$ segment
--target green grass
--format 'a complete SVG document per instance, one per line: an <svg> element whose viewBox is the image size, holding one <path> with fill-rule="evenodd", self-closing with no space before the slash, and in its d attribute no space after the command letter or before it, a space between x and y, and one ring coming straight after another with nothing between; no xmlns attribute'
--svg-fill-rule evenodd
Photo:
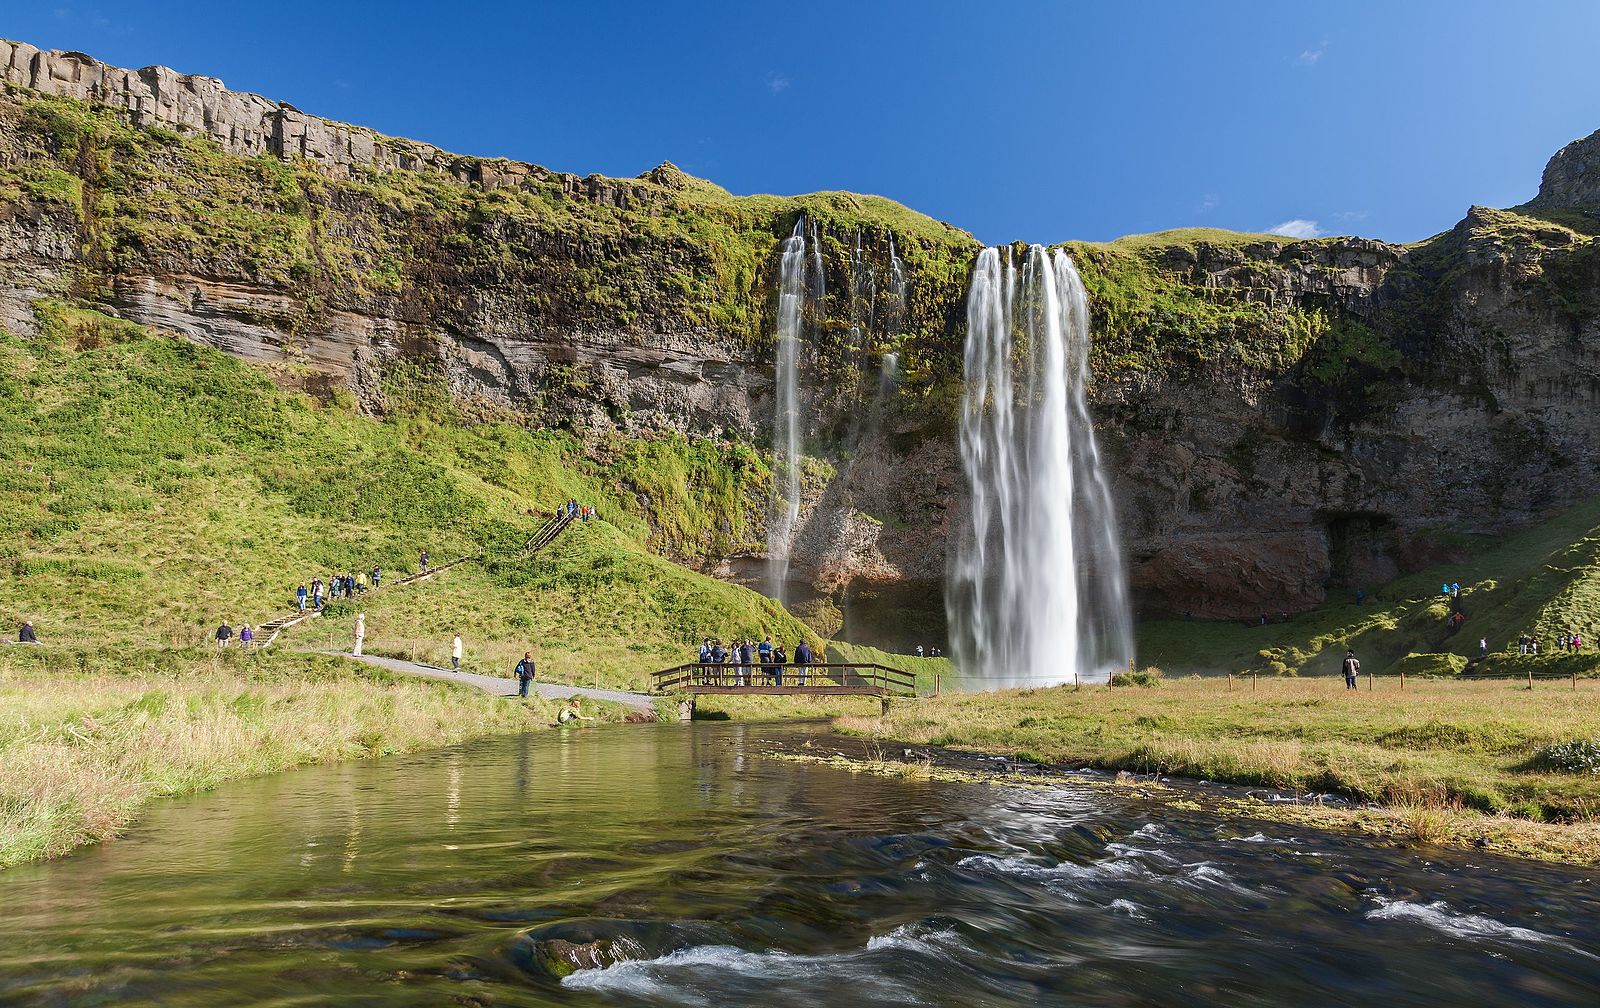
<svg viewBox="0 0 1600 1008"><path fill-rule="evenodd" d="M295 586L318 575L382 564L392 583L426 546L437 562L482 552L486 563L451 573L459 590L447 595L424 586L371 596L369 619L380 634L404 624L408 639L447 637L456 627L478 642L499 641L495 662L538 641L549 674L640 686L644 672L684 660L704 635L769 632L792 636L808 632L768 599L670 563L654 553L701 533L741 495L740 483L700 480L701 473L725 474L724 459L742 458L751 487L764 487L765 471L739 447L666 436L658 443L621 444L598 462L570 435L498 422L466 423L430 396L426 379L394 386L389 419L381 422L277 387L264 372L225 355L57 302L41 305L43 338L31 342L0 334L0 566L0 621L9 627L31 618L45 641L81 646L187 646L202 640L220 619L258 624L290 607ZM534 564L519 559L523 544L555 506L573 497L598 507L603 521L575 527ZM666 525L639 498L642 485L664 500L656 469L700 483L671 501Z"/></svg>
<svg viewBox="0 0 1600 1008"><path fill-rule="evenodd" d="M8 715L0 724L0 868L60 855L115 834L152 800L204 791L228 780L280 771L311 763L378 756L443 745L477 737L534 730L554 723L555 703L536 699L512 703L470 688L404 677L337 659L314 656L213 650L108 649L90 652L12 646L0 650L0 706ZM591 713L612 721L622 715L609 705L592 705Z"/></svg>
<svg viewBox="0 0 1600 1008"><path fill-rule="evenodd" d="M1600 737L1600 686L1588 681L1575 691L1565 684L1526 689L1516 683L1410 682L1402 692L1396 680L1383 680L1376 691L1346 692L1338 680L1273 680L1229 689L1215 680L1165 680L1154 688L1060 688L959 695L897 703L888 718L860 715L839 720L842 731L893 741L1020 755L1041 762L1141 771L1238 784L1338 793L1396 808L1431 808L1569 824L1567 830L1545 838L1552 851L1593 862L1600 856L1600 774L1550 772L1539 765L1538 753L1553 744Z"/></svg>
<svg viewBox="0 0 1600 1008"><path fill-rule="evenodd" d="M1584 675L1600 670L1600 652L1594 648L1600 626L1600 498L1590 498L1543 522L1479 544L1468 561L1435 567L1374 588L1361 604L1348 594L1288 620L1260 626L1253 623L1174 620L1147 621L1138 628L1140 660L1174 673L1216 673L1249 671L1335 674L1347 648L1356 649L1366 671L1390 673L1409 655L1454 655L1462 659L1478 657L1480 638L1488 638L1491 652L1487 668L1520 673L1525 665L1565 675L1569 664L1553 651L1556 638L1562 632L1579 632L1585 637ZM1461 606L1468 617L1457 634L1448 632L1449 609L1439 591L1444 582L1462 585ZM1517 659L1516 640L1524 631L1541 637L1547 653L1537 661Z"/></svg>

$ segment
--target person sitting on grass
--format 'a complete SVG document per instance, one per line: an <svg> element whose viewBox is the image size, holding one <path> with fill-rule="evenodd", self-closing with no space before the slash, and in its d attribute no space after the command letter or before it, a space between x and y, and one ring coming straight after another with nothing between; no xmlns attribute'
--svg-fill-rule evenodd
<svg viewBox="0 0 1600 1008"><path fill-rule="evenodd" d="M590 716L581 715L579 698L573 696L566 707L561 708L558 714L558 723L564 725L578 721L592 721L596 719Z"/></svg>
<svg viewBox="0 0 1600 1008"><path fill-rule="evenodd" d="M26 644L33 644L37 645L39 642L34 628L31 622L24 620L19 629L18 642Z"/></svg>
<svg viewBox="0 0 1600 1008"><path fill-rule="evenodd" d="M218 627L215 633L214 638L218 647L226 647L235 634L232 628L225 620Z"/></svg>

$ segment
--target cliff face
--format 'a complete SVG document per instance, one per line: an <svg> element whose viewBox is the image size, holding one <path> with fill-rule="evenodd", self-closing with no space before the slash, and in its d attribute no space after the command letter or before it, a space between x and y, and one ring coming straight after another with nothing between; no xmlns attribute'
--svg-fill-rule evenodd
<svg viewBox="0 0 1600 1008"><path fill-rule="evenodd" d="M657 528L660 550L735 578L754 578L771 477L755 447L770 441L774 248L802 213L819 228L828 293L813 313L804 364L811 452L795 569L817 592L822 622L888 612L896 626L869 634L896 644L936 638L946 532L962 491L954 434L970 236L879 198L840 194L738 198L665 165L634 179L580 178L514 162L468 158L316 118L203 77L106 67L85 56L0 45L0 325L31 336L40 300L80 302L246 356L320 396L347 394L379 415L435 395L462 417L510 413L580 431ZM1594 219L1599 133L1553 158L1537 200L1513 212L1474 208L1456 229L1410 248L1351 238L1308 241L1189 231L1074 247L1096 314L1094 409L1114 472L1136 593L1147 609L1221 616L1296 609L1460 550L1464 535L1491 533L1600 487L1599 226ZM887 282L891 240L906 273L903 298ZM880 379L890 353L898 380Z"/></svg>

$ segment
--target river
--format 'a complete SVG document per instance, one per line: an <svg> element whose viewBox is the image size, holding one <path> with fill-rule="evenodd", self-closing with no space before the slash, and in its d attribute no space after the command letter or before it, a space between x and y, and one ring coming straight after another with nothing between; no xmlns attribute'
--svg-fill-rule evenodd
<svg viewBox="0 0 1600 1008"><path fill-rule="evenodd" d="M1462 853L1412 851L1332 834L1213 818L1085 788L1032 789L891 779L762 757L776 740L815 730L796 726L676 724L538 733L410 756L316 768L228 785L205 796L157 803L125 837L55 863L0 874L0 1004L9 1006L810 1005L1383 1006L1600 1005L1600 900L1591 873ZM537 941L615 940L631 961L558 979L541 965Z"/></svg>

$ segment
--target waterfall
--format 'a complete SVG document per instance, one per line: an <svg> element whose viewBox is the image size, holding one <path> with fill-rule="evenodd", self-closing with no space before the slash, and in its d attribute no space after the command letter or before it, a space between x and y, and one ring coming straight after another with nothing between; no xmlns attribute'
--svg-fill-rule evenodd
<svg viewBox="0 0 1600 1008"><path fill-rule="evenodd" d="M774 401L774 507L768 534L769 594L780 602L785 601L790 560L800 509L800 407L798 385L799 353L808 287L805 219L798 220L791 235L780 244L780 268L776 342L776 377ZM816 282L822 283L819 267Z"/></svg>
<svg viewBox="0 0 1600 1008"><path fill-rule="evenodd" d="M987 688L1046 685L1100 678L1126 666L1133 653L1130 618L1110 487L1103 472L1084 392L1088 377L1089 315L1087 297L1070 256L1034 245L1018 267L1007 249L991 248L980 254L969 295L960 447L971 508L952 551L947 606L954 655L969 683Z"/></svg>
<svg viewBox="0 0 1600 1008"><path fill-rule="evenodd" d="M890 293L892 298L893 314L891 325L896 337L902 332L905 316L906 281L904 265L897 252L892 231L888 237L888 247L890 263Z"/></svg>

